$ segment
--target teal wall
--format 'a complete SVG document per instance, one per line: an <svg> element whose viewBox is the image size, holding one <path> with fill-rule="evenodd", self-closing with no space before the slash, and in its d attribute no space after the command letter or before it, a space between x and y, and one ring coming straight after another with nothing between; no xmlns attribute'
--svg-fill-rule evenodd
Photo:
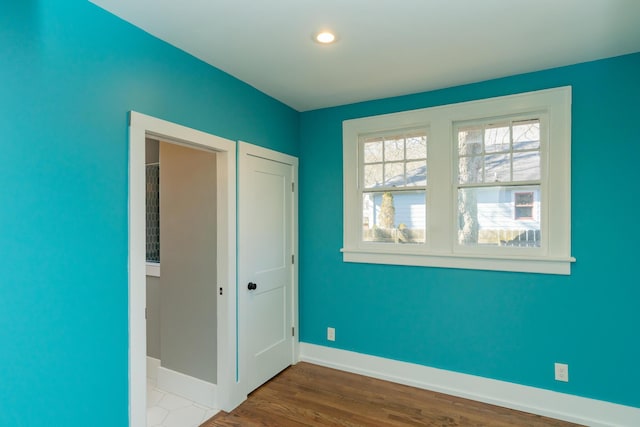
<svg viewBox="0 0 640 427"><path fill-rule="evenodd" d="M300 157L300 283L301 337L304 341L640 407L640 397L635 388L640 381L639 296L635 266L640 229L637 225L637 179L640 54L443 90L299 114L241 82L152 37L84 0L23 0L0 3L0 359L0 425L19 427L46 424L69 427L84 426L89 418L93 426L127 426L127 111L134 110L235 140L240 139ZM342 263L339 249L342 245L342 170L341 121L346 119L572 84L573 88L573 255L578 259L570 277ZM553 381L554 361L569 363L571 382L566 384ZM338 328L335 345L324 340L327 325Z"/></svg>
<svg viewBox="0 0 640 427"><path fill-rule="evenodd" d="M240 139L298 156L298 113L237 80L156 39L84 0L1 1L0 5L0 426L22 427L45 424L55 426L124 426L128 424L127 223L127 111L134 110L234 140Z"/></svg>
<svg viewBox="0 0 640 427"><path fill-rule="evenodd" d="M436 91L302 113L300 125L300 312L302 341L623 404L640 407L640 334L640 287L637 270L638 247L640 243L638 173L640 158L640 54L633 55ZM342 246L342 120L555 87L573 85L572 128L572 254L578 259L567 276L343 263L339 250ZM554 381L553 362L569 363L570 383ZM326 342L326 327L336 327L336 343Z"/></svg>

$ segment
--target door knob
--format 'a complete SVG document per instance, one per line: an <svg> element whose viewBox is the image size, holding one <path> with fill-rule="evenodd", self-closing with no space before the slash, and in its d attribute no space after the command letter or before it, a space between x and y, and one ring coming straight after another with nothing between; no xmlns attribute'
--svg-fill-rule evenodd
<svg viewBox="0 0 640 427"><path fill-rule="evenodd" d="M249 282L248 284L248 288L249 290L253 290L257 289L257 284L252 282Z"/></svg>

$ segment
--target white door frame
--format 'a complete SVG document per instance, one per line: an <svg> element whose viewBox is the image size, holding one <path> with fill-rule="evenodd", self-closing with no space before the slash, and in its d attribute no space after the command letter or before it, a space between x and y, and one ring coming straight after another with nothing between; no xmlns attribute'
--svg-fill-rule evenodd
<svg viewBox="0 0 640 427"><path fill-rule="evenodd" d="M251 207L251 200L247 200L242 193L242 184L247 175L248 164L247 160L249 156L258 157L292 166L292 181L295 189L292 196L292 253L294 260L292 271L292 290L291 294L292 302L292 326L295 331L292 342L291 357L293 365L299 361L299 328L298 305L298 177L298 159L292 156L238 140L238 164L239 212L239 226L240 230L244 221L250 220L251 211L242 206ZM248 271L242 267L247 264L240 249L238 263L238 309L240 314L238 318L239 350L239 384L245 396L250 392L246 373L249 356L247 341L248 340L246 318L248 298L244 287L248 282ZM244 244L250 245L251 236L243 236L241 229L238 236L238 243L239 247Z"/></svg>
<svg viewBox="0 0 640 427"><path fill-rule="evenodd" d="M145 140L150 137L195 148L216 152L218 209L217 221L218 287L223 287L223 295L217 297L217 408L229 411L245 399L247 395L237 382L237 341L236 310L237 306L236 267L236 142L139 113L132 110L129 115L129 220L128 275L129 297L129 427L146 427L146 321L145 317L146 297L146 262L145 249L146 245Z"/></svg>

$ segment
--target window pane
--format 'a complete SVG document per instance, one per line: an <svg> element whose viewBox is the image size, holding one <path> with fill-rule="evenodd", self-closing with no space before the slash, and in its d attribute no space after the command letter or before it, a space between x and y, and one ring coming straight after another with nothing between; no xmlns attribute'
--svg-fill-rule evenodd
<svg viewBox="0 0 640 427"><path fill-rule="evenodd" d="M397 162L395 163L384 163L384 186L405 186L404 169L404 163Z"/></svg>
<svg viewBox="0 0 640 427"><path fill-rule="evenodd" d="M384 161L396 161L404 159L404 139L395 139L391 140L384 140Z"/></svg>
<svg viewBox="0 0 640 427"><path fill-rule="evenodd" d="M382 149L383 145L383 141L378 141L376 142L368 142L364 143L364 163L374 163L383 161Z"/></svg>
<svg viewBox="0 0 640 427"><path fill-rule="evenodd" d="M427 141L426 136L422 135L423 136L408 137L406 141L406 157L408 160L417 159L423 159L427 157L427 149L426 145Z"/></svg>
<svg viewBox="0 0 640 427"><path fill-rule="evenodd" d="M383 164L378 164L374 165L364 165L364 188L372 188L381 185L383 180Z"/></svg>
<svg viewBox="0 0 640 427"><path fill-rule="evenodd" d="M458 190L458 243L467 246L495 246L540 247L540 207L539 198L540 186L528 186L524 188L520 186L494 186L496 187L467 188ZM528 212L522 211L518 212L515 202L515 194L524 191L530 191L533 196L533 204ZM521 221L517 219L517 215L530 213L528 221Z"/></svg>
<svg viewBox="0 0 640 427"><path fill-rule="evenodd" d="M541 179L540 154L540 122L537 118L509 123L478 125L473 125L458 128L458 183L463 184L470 184L500 182L505 183L521 181L536 181ZM474 153L486 153L481 162Z"/></svg>
<svg viewBox="0 0 640 427"><path fill-rule="evenodd" d="M538 149L540 146L540 128L539 119L531 122L514 124L513 127L513 142L514 150L533 149Z"/></svg>
<svg viewBox="0 0 640 427"><path fill-rule="evenodd" d="M426 173L427 137L424 130L412 130L405 132L399 132L385 136L378 135L374 136L360 137L361 156L363 160L361 169L363 186L364 189L381 188L390 188L417 187L426 186Z"/></svg>
<svg viewBox="0 0 640 427"><path fill-rule="evenodd" d="M540 153L537 151L534 152L513 153L513 181L539 180L541 176L540 171Z"/></svg>
<svg viewBox="0 0 640 427"><path fill-rule="evenodd" d="M426 176L427 166L426 161L423 160L421 161L406 162L406 186L425 186L427 177Z"/></svg>
<svg viewBox="0 0 640 427"><path fill-rule="evenodd" d="M458 170L459 178L459 183L464 184L479 183L483 183L482 175L483 177L483 164L482 157L478 156L472 157L460 157L459 160Z"/></svg>
<svg viewBox="0 0 640 427"><path fill-rule="evenodd" d="M485 130L485 152L504 152L510 150L510 130L508 125L489 125Z"/></svg>
<svg viewBox="0 0 640 427"><path fill-rule="evenodd" d="M458 151L460 156L467 155L477 155L482 153L482 129L466 129L458 131Z"/></svg>
<svg viewBox="0 0 640 427"><path fill-rule="evenodd" d="M510 154L499 154L497 155L489 155L485 156L485 182L489 183L492 182L508 182L511 180L510 173Z"/></svg>
<svg viewBox="0 0 640 427"><path fill-rule="evenodd" d="M362 236L363 241L406 244L411 243L425 243L426 205L426 191L394 191L386 192L363 193L363 214L362 218L363 232Z"/></svg>

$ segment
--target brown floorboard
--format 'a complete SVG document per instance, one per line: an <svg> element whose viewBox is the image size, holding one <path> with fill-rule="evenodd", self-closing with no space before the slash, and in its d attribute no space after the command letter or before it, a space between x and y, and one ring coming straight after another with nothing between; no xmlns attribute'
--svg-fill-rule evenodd
<svg viewBox="0 0 640 427"><path fill-rule="evenodd" d="M391 427L412 426L480 426L503 427L511 426L528 427L568 427L574 424L461 398L402 385L301 362L289 368L253 392L246 401L230 413L221 412L206 422L200 427L283 427L306 426L342 426L346 427L369 426Z"/></svg>

